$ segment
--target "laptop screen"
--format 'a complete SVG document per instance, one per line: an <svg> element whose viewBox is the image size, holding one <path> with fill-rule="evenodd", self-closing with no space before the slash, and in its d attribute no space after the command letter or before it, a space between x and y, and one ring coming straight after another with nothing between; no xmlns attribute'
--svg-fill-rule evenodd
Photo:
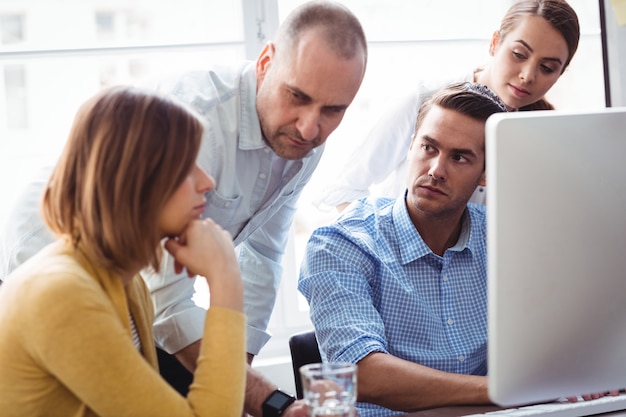
<svg viewBox="0 0 626 417"><path fill-rule="evenodd" d="M626 108L610 108L589 112L544 111L497 114L488 119L486 131L488 240L489 329L488 350L489 394L495 403L505 406L545 401L565 396L592 393L626 387Z"/></svg>

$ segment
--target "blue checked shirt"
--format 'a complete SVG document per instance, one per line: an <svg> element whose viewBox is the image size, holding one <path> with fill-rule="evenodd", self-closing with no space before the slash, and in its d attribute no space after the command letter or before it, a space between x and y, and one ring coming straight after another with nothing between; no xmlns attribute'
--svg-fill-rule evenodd
<svg viewBox="0 0 626 417"><path fill-rule="evenodd" d="M315 327L324 361L344 361L356 363L372 352L381 352L446 372L480 375L487 374L487 305L486 218L484 206L469 204L464 216L460 238L455 246L447 250L442 257L434 254L424 242L409 218L404 199L368 198L354 202L334 224L315 230L308 243L299 278L299 289L309 302L311 319ZM387 416L394 413L384 407L358 402L359 417Z"/></svg>

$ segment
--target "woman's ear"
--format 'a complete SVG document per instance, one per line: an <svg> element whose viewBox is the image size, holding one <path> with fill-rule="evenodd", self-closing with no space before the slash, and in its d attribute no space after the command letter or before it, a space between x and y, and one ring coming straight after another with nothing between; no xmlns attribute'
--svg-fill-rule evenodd
<svg viewBox="0 0 626 417"><path fill-rule="evenodd" d="M493 35L492 36L489 48L489 52L490 56L494 56L497 47L500 40L500 35L499 31L494 31Z"/></svg>
<svg viewBox="0 0 626 417"><path fill-rule="evenodd" d="M271 64L275 51L275 46L272 42L268 42L264 47L260 53L257 59L255 69L255 73L257 78L257 82L263 80Z"/></svg>

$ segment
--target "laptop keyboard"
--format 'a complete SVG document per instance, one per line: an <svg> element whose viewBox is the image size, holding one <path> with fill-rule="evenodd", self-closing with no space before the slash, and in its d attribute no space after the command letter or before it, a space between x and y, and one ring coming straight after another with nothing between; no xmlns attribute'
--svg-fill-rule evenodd
<svg viewBox="0 0 626 417"><path fill-rule="evenodd" d="M488 412L483 414L473 414L470 416L495 417L527 417L538 416L561 417L580 417L622 410L626 410L626 394L622 393L617 396L606 396L598 399L585 401L580 399L576 402L559 401L555 402L523 406L516 408L512 408Z"/></svg>

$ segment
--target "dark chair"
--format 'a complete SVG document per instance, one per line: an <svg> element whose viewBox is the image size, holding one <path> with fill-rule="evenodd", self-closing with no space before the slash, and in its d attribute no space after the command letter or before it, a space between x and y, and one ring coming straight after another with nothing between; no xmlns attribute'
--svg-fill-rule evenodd
<svg viewBox="0 0 626 417"><path fill-rule="evenodd" d="M193 381L193 374L186 369L176 358L174 355L170 355L157 347L157 354L159 365L160 374L168 383L182 395L184 396L188 395L189 387Z"/></svg>
<svg viewBox="0 0 626 417"><path fill-rule="evenodd" d="M312 363L318 363L322 362L316 337L314 331L308 331L292 335L289 340L289 344L291 355L297 399L303 399L303 392L301 378L299 370L301 366Z"/></svg>

